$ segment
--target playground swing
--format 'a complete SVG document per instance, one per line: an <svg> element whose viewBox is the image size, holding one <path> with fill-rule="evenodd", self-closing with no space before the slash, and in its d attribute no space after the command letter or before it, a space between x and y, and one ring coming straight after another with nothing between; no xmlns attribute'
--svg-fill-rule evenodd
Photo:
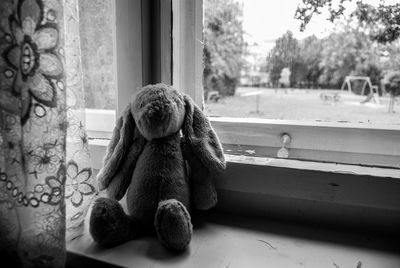
<svg viewBox="0 0 400 268"><path fill-rule="evenodd" d="M341 91L344 91L347 85L348 92L355 94L353 90L352 91L351 81L358 80L364 81L361 92L361 95L364 95L365 91L368 85L370 92L366 98L366 99L360 102L363 104L373 100L376 104L380 104L379 94L378 90L378 86L374 85L372 85L370 78L365 76L346 76L344 81L341 87Z"/></svg>

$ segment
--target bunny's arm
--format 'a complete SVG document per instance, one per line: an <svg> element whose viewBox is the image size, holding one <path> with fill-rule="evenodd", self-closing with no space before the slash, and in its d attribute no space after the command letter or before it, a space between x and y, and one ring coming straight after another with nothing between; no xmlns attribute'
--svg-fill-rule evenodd
<svg viewBox="0 0 400 268"><path fill-rule="evenodd" d="M138 132L139 132L136 128L135 132L135 136L133 140L133 144L131 145L125 158L116 172L114 176L107 189L107 193L108 197L116 200L120 200L125 194L130 184L136 164L138 158L141 153L146 141Z"/></svg>
<svg viewBox="0 0 400 268"><path fill-rule="evenodd" d="M214 178L210 172L195 154L188 143L182 137L181 143L182 153L187 162L189 166L189 176L191 193L191 197L192 203L196 209L201 210L207 210L213 207L217 204L217 193L215 187L215 183Z"/></svg>
<svg viewBox="0 0 400 268"><path fill-rule="evenodd" d="M198 106L195 104L191 98L185 95L184 97L186 110L184 122L182 128L183 138L182 150L185 158L188 162L191 170L190 178L192 194L192 200L196 208L204 210L208 209L216 205L217 201L217 195L214 184L214 180L224 172L226 165L223 150L218 138L208 119Z"/></svg>

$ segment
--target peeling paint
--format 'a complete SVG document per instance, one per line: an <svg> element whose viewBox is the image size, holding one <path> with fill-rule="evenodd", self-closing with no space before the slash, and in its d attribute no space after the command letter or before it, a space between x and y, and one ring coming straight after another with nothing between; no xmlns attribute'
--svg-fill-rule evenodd
<svg viewBox="0 0 400 268"><path fill-rule="evenodd" d="M245 150L246 153L251 155L255 155L256 153L256 151L254 150Z"/></svg>

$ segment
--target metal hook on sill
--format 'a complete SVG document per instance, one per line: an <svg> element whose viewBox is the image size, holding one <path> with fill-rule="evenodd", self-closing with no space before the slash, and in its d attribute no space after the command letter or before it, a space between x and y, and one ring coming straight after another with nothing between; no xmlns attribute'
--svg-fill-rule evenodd
<svg viewBox="0 0 400 268"><path fill-rule="evenodd" d="M282 147L278 150L277 155L278 158L288 158L289 156L289 152L288 148L290 145L292 139L288 133L283 133L281 136Z"/></svg>

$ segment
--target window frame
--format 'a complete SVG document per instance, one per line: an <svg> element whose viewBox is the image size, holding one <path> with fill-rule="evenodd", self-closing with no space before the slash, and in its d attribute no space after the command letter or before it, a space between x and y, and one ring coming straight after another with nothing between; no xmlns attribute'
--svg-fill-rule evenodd
<svg viewBox="0 0 400 268"><path fill-rule="evenodd" d="M219 117L221 118L210 118L212 125L218 134L220 140L224 146L225 154L242 155L274 158L283 145L282 134L287 132L291 137L291 141L287 148L290 160L300 160L314 162L339 163L353 165L361 165L373 167L397 168L400 176L400 150L399 129L395 126L365 126L361 124L340 123L303 122L284 120L279 120ZM94 138L111 138L113 127L115 123L115 112L92 109L87 109L87 125L89 137Z"/></svg>
<svg viewBox="0 0 400 268"><path fill-rule="evenodd" d="M234 118L218 117L210 119L214 128L217 132L221 141L225 146L226 152L233 154L244 154L252 152L248 155L268 157L277 157L277 152L283 146L282 139L282 134L290 134L291 142L287 147L290 159L324 162L335 162L358 165L379 166L400 168L400 126L372 125L357 123L341 123L309 122L285 120L279 120L244 118ZM202 1L188 1L172 0L174 14L173 25L178 25L173 29L174 59L174 65L173 80L177 88L184 88L186 93L194 97L199 106L203 107L202 69L203 65L202 52L203 14Z"/></svg>
<svg viewBox="0 0 400 268"><path fill-rule="evenodd" d="M241 201L235 199L235 194L242 193L250 194L255 198L252 203L258 210L279 215L285 210L288 217L293 217L297 211L304 211L308 208L316 213L306 215L315 221L319 216L340 215L343 223L356 223L355 218L359 217L370 220L366 226L370 225L377 228L396 226L400 223L400 152L400 126L382 126L378 127L361 124L284 121L260 119L210 118L212 124L219 136L227 154L227 173L217 180L217 190L223 194L219 201L222 207L228 210ZM115 0L114 4L115 20L115 36L114 43L116 59L117 85L117 113L102 113L102 111L87 109L87 126L89 137L93 169L99 169L116 119L129 101L133 92L143 85L156 80L167 82L172 77L173 85L192 97L199 106L203 107L202 71L202 0L173 0L169 1L157 0ZM149 40L142 32L150 27L146 25L150 1L157 7L160 25L155 27L158 37L158 45L147 50L144 48ZM291 142L288 147L289 155L296 159L271 159L282 146L282 136L285 132L291 136ZM145 74L150 60L158 76L151 78ZM329 155L340 161L346 160L347 164L321 163L328 160ZM293 201L293 207L282 207L278 204L284 199ZM154 48L160 52L156 58L150 59L146 54L154 52ZM167 50L162 49L172 35L173 40ZM170 21L172 29L165 27L165 21ZM385 163L395 164L397 168L389 168ZM381 167L374 167L377 160ZM272 204L263 201L266 197ZM249 155L234 156L234 154L245 154ZM164 6L172 5L170 10ZM373 220L378 217L381 221Z"/></svg>
<svg viewBox="0 0 400 268"><path fill-rule="evenodd" d="M203 14L202 1L160 0L143 1L139 0L113 1L114 16L114 53L116 61L117 87L117 114L113 116L111 112L106 110L102 119L101 110L90 110L87 123L90 137L99 138L110 138L115 120L130 100L133 92L144 84L162 82L173 85L192 97L199 106L203 107L202 63ZM358 123L333 123L241 118L210 118L212 123L225 147L227 153L266 157L275 157L283 145L282 134L288 134L292 141L286 146L290 159L309 161L346 163L345 164L390 167L400 168L400 126L374 125ZM129 15L125 10L132 10Z"/></svg>

